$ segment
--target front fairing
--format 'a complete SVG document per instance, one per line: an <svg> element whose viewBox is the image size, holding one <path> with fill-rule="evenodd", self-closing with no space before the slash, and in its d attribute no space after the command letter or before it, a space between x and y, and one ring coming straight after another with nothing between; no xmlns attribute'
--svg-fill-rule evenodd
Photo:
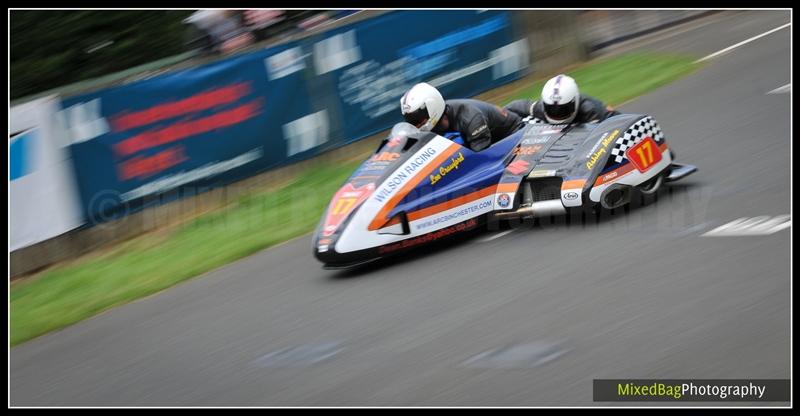
<svg viewBox="0 0 800 416"><path fill-rule="evenodd" d="M481 152L475 152L441 136L416 131L398 135L392 134L383 142L370 158L359 167L332 199L315 233L314 242L315 256L325 263L341 260L348 253L359 253L443 229L492 210L496 185L503 172L505 160L521 136L517 135L505 139Z"/></svg>
<svg viewBox="0 0 800 416"><path fill-rule="evenodd" d="M342 233L347 228L353 217L361 206L398 166L402 165L407 158L438 136L432 133L420 131L415 127L407 123L398 123L386 138L382 140L371 156L359 166L332 198L321 219L314 234L313 242L315 255L323 262L327 262L336 255L334 248Z"/></svg>

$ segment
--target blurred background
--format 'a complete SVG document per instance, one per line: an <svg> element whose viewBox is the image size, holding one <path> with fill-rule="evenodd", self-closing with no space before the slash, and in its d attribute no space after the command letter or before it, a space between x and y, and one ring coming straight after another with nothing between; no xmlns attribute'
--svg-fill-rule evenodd
<svg viewBox="0 0 800 416"><path fill-rule="evenodd" d="M9 110L10 404L23 405L591 405L591 379L635 377L788 378L788 239L785 233L736 238L700 238L701 234L743 217L789 226L789 40L791 15L789 10L280 10L276 9L94 10L13 10L9 10ZM680 159L701 168L696 180L671 190L655 206L589 224L512 227L375 268L343 273L324 272L313 258L307 239L334 193L400 118L397 99L417 81L433 83L448 98L476 97L502 106L516 98L537 98L544 80L560 72L575 77L582 91L626 111L656 116Z"/></svg>
<svg viewBox="0 0 800 416"><path fill-rule="evenodd" d="M242 51L257 45L261 47L335 21L356 12L355 10L191 10L159 11L133 10L127 11L95 10L13 10L11 21L11 56L12 100L70 84L119 72L166 58L172 59L160 62L159 66L175 63L188 59Z"/></svg>

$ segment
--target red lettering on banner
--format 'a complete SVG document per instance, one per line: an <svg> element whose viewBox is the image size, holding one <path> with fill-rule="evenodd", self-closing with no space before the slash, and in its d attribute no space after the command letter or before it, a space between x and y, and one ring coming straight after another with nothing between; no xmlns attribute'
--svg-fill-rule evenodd
<svg viewBox="0 0 800 416"><path fill-rule="evenodd" d="M152 156L138 156L133 158L118 165L118 174L121 180L128 180L136 178L145 178L151 176L186 160L183 146L176 146L157 153Z"/></svg>
<svg viewBox="0 0 800 416"><path fill-rule="evenodd" d="M196 120L182 122L160 129L142 133L122 141L114 145L115 152L121 156L127 156L145 149L173 142L195 135L240 123L259 114L261 107L260 99L229 110Z"/></svg>
<svg viewBox="0 0 800 416"><path fill-rule="evenodd" d="M234 102L249 94L251 90L249 83L241 83L200 93L178 101L157 105L148 109L128 114L115 115L111 119L111 124L114 131L118 132L164 120L186 114L199 111Z"/></svg>

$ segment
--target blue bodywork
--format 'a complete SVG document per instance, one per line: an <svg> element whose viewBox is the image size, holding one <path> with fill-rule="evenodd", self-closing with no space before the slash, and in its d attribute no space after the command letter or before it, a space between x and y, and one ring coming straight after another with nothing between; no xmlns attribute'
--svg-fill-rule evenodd
<svg viewBox="0 0 800 416"><path fill-rule="evenodd" d="M453 156L444 162L442 166L448 165L454 157L458 157L459 151L465 158L455 171L441 177L436 183L432 185L430 179L425 179L402 199L400 203L390 212L389 218L402 211L411 212L426 208L482 189L497 184L504 172L507 162L506 158L523 136L524 132L520 131L492 145L483 151L475 152L463 146L455 152Z"/></svg>

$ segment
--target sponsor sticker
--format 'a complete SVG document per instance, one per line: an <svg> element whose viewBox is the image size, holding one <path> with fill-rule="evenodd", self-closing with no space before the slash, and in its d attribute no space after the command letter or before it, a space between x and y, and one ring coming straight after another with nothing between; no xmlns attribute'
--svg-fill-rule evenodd
<svg viewBox="0 0 800 416"><path fill-rule="evenodd" d="M564 199L567 200L574 200L578 198L579 196L579 194L577 192L571 191L564 194Z"/></svg>
<svg viewBox="0 0 800 416"><path fill-rule="evenodd" d="M399 153L391 152L382 152L373 156L368 160L373 161L393 161L399 158L400 154Z"/></svg>
<svg viewBox="0 0 800 416"><path fill-rule="evenodd" d="M530 162L523 160L516 160L507 166L506 169L509 172L515 175L519 175L523 173L530 167Z"/></svg>
<svg viewBox="0 0 800 416"><path fill-rule="evenodd" d="M517 156L523 155L524 156L528 155L532 155L538 152L543 147L540 145L536 145L532 146L520 146L515 148L513 153Z"/></svg>
<svg viewBox="0 0 800 416"><path fill-rule="evenodd" d="M453 170L458 169L459 165L466 159L461 151L455 156L451 157L449 163L445 165L441 166L429 176L430 183L432 186Z"/></svg>
<svg viewBox="0 0 800 416"><path fill-rule="evenodd" d="M502 194L498 196L497 202L498 206L502 208L506 208L510 205L511 199L509 195L507 194Z"/></svg>
<svg viewBox="0 0 800 416"><path fill-rule="evenodd" d="M447 212L446 214L438 216L426 221L422 221L414 225L416 230L423 230L435 226L444 222L448 222L468 215L477 215L492 209L493 205L492 200L494 198L489 197L475 202L469 205L458 208L454 211Z"/></svg>
<svg viewBox="0 0 800 416"><path fill-rule="evenodd" d="M556 170L543 170L539 169L541 170L534 170L527 176L531 178L542 177L546 177L555 176L556 174Z"/></svg>
<svg viewBox="0 0 800 416"><path fill-rule="evenodd" d="M549 136L540 136L536 137L523 139L520 143L523 145L536 144L540 144L548 142L550 138Z"/></svg>
<svg viewBox="0 0 800 416"><path fill-rule="evenodd" d="M620 130L614 130L611 134L604 138L599 141L600 148L593 153L588 157L589 159L586 163L587 169L592 169L603 154L605 154L609 145L611 144L618 134Z"/></svg>
<svg viewBox="0 0 800 416"><path fill-rule="evenodd" d="M469 230L477 226L478 222L474 219L470 219L470 220L426 234L422 236L406 240L393 244L379 247L378 250L379 254L383 254L393 252L401 249L413 247L422 244L438 240L453 234Z"/></svg>
<svg viewBox="0 0 800 416"><path fill-rule="evenodd" d="M595 152L600 144L601 144L603 140L607 137L609 132L605 132L601 137L594 145L587 155L587 160L591 155L591 154Z"/></svg>
<svg viewBox="0 0 800 416"><path fill-rule="evenodd" d="M386 169L386 167L390 164L387 162L368 162L362 166L359 170L359 172L368 171L378 171Z"/></svg>
<svg viewBox="0 0 800 416"><path fill-rule="evenodd" d="M383 186L374 193L374 201L381 203L386 201L409 180L430 160L436 157L439 151L434 147L431 146L421 151L413 158L407 161L401 168L396 171L394 175L387 179Z"/></svg>
<svg viewBox="0 0 800 416"><path fill-rule="evenodd" d="M603 176L602 180L604 181L602 182L606 182L613 179L618 176L618 172L616 171L614 171L610 173Z"/></svg>

